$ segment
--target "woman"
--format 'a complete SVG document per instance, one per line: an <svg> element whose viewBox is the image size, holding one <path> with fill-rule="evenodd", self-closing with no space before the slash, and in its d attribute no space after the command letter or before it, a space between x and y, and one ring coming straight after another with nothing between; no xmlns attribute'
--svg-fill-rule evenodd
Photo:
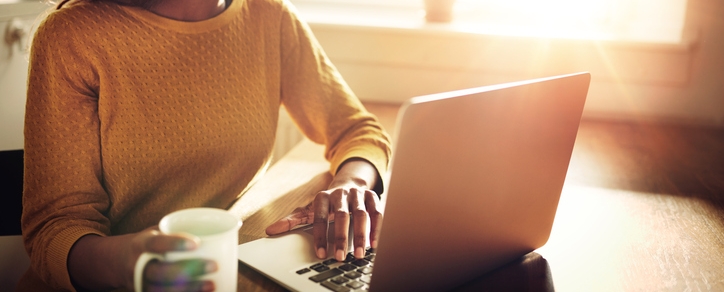
<svg viewBox="0 0 724 292"><path fill-rule="evenodd" d="M326 256L326 223L333 215L342 226L348 226L352 212L355 221L354 254L360 258L366 241L374 247L382 216L376 205L383 186L379 175L386 170L390 152L389 139L374 116L367 112L349 89L291 5L284 0L77 0L61 4L39 27L32 46L26 118L23 236L32 264L18 286L27 291L132 289L133 266L140 253L193 249L198 243L193 237L162 235L153 227L165 214L183 208L204 206L222 208L230 206L269 162L279 108L283 105L307 138L324 145L334 178L327 191L320 192L310 206L267 230L275 234L312 218L315 223L315 248L320 259ZM215 263L196 259L172 264L152 262L145 267L144 284L151 291L213 291L213 284L196 280L197 276L216 270ZM346 252L346 244L337 243L334 256L340 260Z"/></svg>

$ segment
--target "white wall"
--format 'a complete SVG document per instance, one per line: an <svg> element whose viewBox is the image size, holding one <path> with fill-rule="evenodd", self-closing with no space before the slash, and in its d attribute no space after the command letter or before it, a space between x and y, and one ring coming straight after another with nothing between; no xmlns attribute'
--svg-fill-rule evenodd
<svg viewBox="0 0 724 292"><path fill-rule="evenodd" d="M29 37L25 35L20 42L16 42L11 45L5 40L10 24L24 27L27 33L36 22L38 15L47 7L38 1L18 2L0 2L0 150L14 150L23 148L23 130L25 107L28 62L27 45Z"/></svg>
<svg viewBox="0 0 724 292"><path fill-rule="evenodd" d="M413 28L389 28L353 25L337 25L307 17L315 34L332 60L361 99L370 101L399 102L413 96L449 90L578 71L590 71L593 78L584 115L590 117L659 121L724 127L724 16L724 2L716 0L689 0L684 41L678 44L642 44L565 40L553 40L494 36L448 31L445 26L424 24ZM307 15L304 7L300 7L303 16Z"/></svg>

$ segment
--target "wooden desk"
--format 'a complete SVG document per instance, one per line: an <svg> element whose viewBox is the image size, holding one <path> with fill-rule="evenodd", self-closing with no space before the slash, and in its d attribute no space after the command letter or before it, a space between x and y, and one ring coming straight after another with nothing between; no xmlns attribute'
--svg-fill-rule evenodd
<svg viewBox="0 0 724 292"><path fill-rule="evenodd" d="M519 291L724 291L724 130L595 121L584 121L580 129L550 240L545 246L516 261L472 281L456 290L461 291L501 290ZM328 164L322 159L322 147L305 140L269 170L230 210L245 220L239 236L241 243L265 236L265 227L310 201L316 191L324 188L331 178L327 173ZM239 291L285 291L283 288L240 263L239 270ZM379 117L383 125L392 133L398 109L397 105L367 104L368 109Z"/></svg>

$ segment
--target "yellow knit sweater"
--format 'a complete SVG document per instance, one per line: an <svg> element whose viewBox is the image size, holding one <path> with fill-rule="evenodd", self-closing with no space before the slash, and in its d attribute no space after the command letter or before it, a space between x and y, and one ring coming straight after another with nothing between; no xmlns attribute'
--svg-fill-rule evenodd
<svg viewBox="0 0 724 292"><path fill-rule="evenodd" d="M364 109L329 61L305 24L299 20L290 4L281 0L234 0L223 13L211 19L198 22L180 22L161 17L143 9L96 1L71 5L51 14L38 28L32 47L25 129L25 181L22 224L25 244L31 258L31 269L19 286L29 287L32 282L42 278L44 290L73 290L66 266L67 254L76 240L87 234L114 235L138 231L155 224L166 214L178 209L196 206L226 208L236 200L268 163L271 154L279 108L283 105L305 135L314 141L325 145L331 173L347 158L361 157L373 163L380 173L385 173L390 153L389 140L374 116Z"/></svg>

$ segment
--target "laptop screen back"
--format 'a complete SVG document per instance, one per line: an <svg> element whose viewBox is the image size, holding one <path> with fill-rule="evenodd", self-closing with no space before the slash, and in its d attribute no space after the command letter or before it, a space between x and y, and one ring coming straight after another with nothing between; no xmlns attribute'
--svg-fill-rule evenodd
<svg viewBox="0 0 724 292"><path fill-rule="evenodd" d="M453 287L513 260L543 245L548 239L568 166L590 81L589 73L576 74L470 89L414 98L405 104L398 119L389 186L387 194L385 216L370 291L436 291Z"/></svg>

